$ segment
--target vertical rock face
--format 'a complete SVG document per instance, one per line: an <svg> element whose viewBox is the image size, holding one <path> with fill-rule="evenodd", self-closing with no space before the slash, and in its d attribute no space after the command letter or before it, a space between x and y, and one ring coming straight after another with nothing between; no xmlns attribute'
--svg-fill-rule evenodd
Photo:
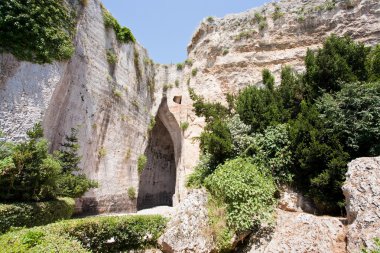
<svg viewBox="0 0 380 253"><path fill-rule="evenodd" d="M348 252L359 252L362 247L368 247L372 248L374 243L373 239L377 237L380 238L380 157L374 158L360 158L353 161L348 165L348 171L346 175L347 179L343 187L343 191L346 199L346 206L348 222L347 247Z"/></svg>

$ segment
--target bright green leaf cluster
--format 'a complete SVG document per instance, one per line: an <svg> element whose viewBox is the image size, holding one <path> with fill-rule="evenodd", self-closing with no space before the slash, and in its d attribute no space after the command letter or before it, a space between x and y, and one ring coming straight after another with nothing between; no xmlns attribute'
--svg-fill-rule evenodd
<svg viewBox="0 0 380 253"><path fill-rule="evenodd" d="M274 195L276 191L276 187L269 173L253 164L249 160L242 158L238 158L229 161L218 167L213 174L206 178L205 185L215 198L223 201L227 206L227 219L228 225L237 231L244 231L260 225L265 222L270 223L272 220L272 214L276 202Z"/></svg>
<svg viewBox="0 0 380 253"><path fill-rule="evenodd" d="M11 1L0 1L0 52L7 52L12 54L21 60L33 62L41 64L46 63L50 63L55 60L61 61L69 59L75 50L72 42L75 30L75 18L73 13L63 0L13 0Z"/></svg>

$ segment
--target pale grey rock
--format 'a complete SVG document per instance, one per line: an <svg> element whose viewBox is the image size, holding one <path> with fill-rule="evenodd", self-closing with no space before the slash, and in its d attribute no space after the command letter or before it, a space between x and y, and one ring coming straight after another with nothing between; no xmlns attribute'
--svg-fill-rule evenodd
<svg viewBox="0 0 380 253"><path fill-rule="evenodd" d="M376 157L374 158L359 158L354 160L348 164L348 171L346 175L346 181L343 186L343 190L346 200L347 219L348 219L347 248L348 252L359 252L362 247L366 247L373 248L373 238L380 238L380 157Z"/></svg>
<svg viewBox="0 0 380 253"><path fill-rule="evenodd" d="M306 252L321 253L344 253L346 248L345 237L345 228L341 221L337 218L324 216L317 216L300 212L288 212L281 210L277 210L277 217L276 224L273 230L268 229L263 231L260 231L251 237L248 247L242 250L243 252L256 253L302 253Z"/></svg>
<svg viewBox="0 0 380 253"><path fill-rule="evenodd" d="M206 206L207 202L207 193L203 190L192 190L189 194L175 209L175 210L164 234L160 237L158 241L162 248L163 252L174 252L178 253L185 252L195 252L199 253L212 252L214 245L211 237L209 233L207 210Z"/></svg>
<svg viewBox="0 0 380 253"><path fill-rule="evenodd" d="M296 212L302 212L302 211L307 213L316 214L317 210L311 199L310 199L306 197L301 193L288 186L282 186L280 190L280 198L278 202L278 208L279 208L285 211Z"/></svg>

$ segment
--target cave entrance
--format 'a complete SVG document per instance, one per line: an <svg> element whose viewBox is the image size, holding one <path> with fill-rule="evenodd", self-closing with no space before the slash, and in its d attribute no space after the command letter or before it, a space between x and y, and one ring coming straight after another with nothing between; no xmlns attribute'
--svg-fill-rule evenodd
<svg viewBox="0 0 380 253"><path fill-rule="evenodd" d="M175 194L176 186L176 171L180 149L181 131L175 118L168 109L166 99L162 101L155 119L155 125L152 130L145 153L147 159L147 163L143 171L140 176L138 197L137 202L137 210L155 207L156 206L173 206L173 195Z"/></svg>

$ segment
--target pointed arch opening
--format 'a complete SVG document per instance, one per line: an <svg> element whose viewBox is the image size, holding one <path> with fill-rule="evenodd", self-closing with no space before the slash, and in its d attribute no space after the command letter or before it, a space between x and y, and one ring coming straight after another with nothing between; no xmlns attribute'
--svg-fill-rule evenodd
<svg viewBox="0 0 380 253"><path fill-rule="evenodd" d="M140 210L157 206L173 206L173 197L176 191L177 173L177 167L181 151L181 141L182 135L178 124L173 114L169 111L166 97L162 101L155 119L155 125L151 132L145 154L147 158L147 163L143 171L140 176L137 204L137 210Z"/></svg>

